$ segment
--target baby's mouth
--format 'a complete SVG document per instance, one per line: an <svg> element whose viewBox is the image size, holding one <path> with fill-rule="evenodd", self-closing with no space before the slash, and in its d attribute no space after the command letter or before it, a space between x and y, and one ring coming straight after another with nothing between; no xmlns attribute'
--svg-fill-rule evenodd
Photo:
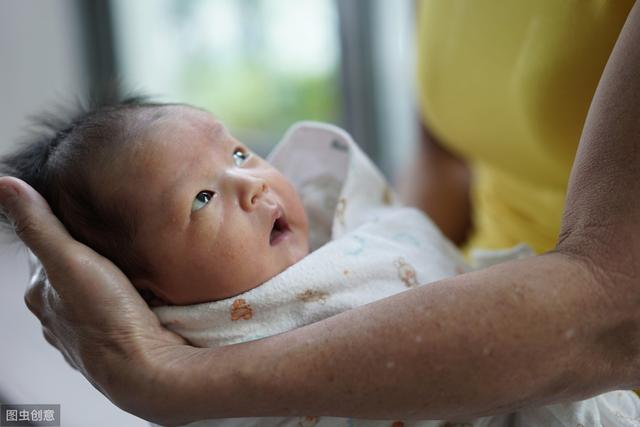
<svg viewBox="0 0 640 427"><path fill-rule="evenodd" d="M270 245L275 245L282 241L286 235L290 232L289 224L283 214L281 214L275 221L272 228L270 236Z"/></svg>

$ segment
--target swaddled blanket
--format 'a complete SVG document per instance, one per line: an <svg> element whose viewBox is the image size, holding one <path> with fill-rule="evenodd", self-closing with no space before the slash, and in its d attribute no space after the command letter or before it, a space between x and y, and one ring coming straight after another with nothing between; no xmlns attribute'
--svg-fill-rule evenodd
<svg viewBox="0 0 640 427"><path fill-rule="evenodd" d="M162 322L197 346L210 347L240 342L280 333L423 284L461 273L466 270L465 261L428 218L415 209L400 207L382 175L342 130L326 126L304 124L292 129L270 157L270 162L287 176L299 192L310 219L310 240L312 252L300 261L267 282L238 296L220 301L188 306L159 307L154 310Z"/></svg>
<svg viewBox="0 0 640 427"><path fill-rule="evenodd" d="M455 247L444 237L430 219L417 210L401 206L382 175L344 131L333 126L308 122L292 127L268 160L291 181L301 197L310 221L311 254L260 286L234 297L218 301L188 306L159 306L153 310L164 325L200 347L211 347L253 340L287 331L415 287L468 271L469 267ZM321 417L253 418L202 421L194 425L346 425L378 425L391 426L393 422ZM582 415L575 419L577 404L567 405L565 424L556 414L547 416L543 424L520 423L516 425L575 426L583 420L600 415L595 402L580 404ZM465 425L490 426L511 425L515 414L484 418ZM496 259L503 260L529 254L521 245L512 251L500 252ZM619 392L625 402L631 399L635 404L635 412L623 411L627 415L638 416L636 397L625 392ZM440 426L443 422L406 422L402 425ZM484 253L482 265L491 264L491 256ZM544 409L538 409L533 414L538 417Z"/></svg>

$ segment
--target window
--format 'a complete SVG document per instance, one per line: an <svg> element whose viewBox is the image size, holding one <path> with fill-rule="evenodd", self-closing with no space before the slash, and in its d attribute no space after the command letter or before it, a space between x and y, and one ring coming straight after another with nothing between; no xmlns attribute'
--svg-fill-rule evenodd
<svg viewBox="0 0 640 427"><path fill-rule="evenodd" d="M235 136L263 155L277 142L289 125L298 120L307 119L334 122L340 122L339 69L339 43L335 3L330 0L136 0L113 0L113 11L116 59L125 88L146 93L161 101L190 103L211 111L223 121Z"/></svg>

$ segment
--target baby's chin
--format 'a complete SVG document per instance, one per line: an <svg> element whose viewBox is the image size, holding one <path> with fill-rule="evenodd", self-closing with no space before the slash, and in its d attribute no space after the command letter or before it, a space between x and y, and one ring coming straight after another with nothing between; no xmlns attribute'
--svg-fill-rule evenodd
<svg viewBox="0 0 640 427"><path fill-rule="evenodd" d="M308 245L306 247L298 251L291 253L287 261L278 269L270 272L259 280L258 284L250 288L243 291L243 293L256 288L263 285L288 269L299 262L305 257L309 254L309 250Z"/></svg>
<svg viewBox="0 0 640 427"><path fill-rule="evenodd" d="M243 286L235 292L226 293L222 295L203 298L195 298L178 302L168 301L156 295L148 289L142 289L138 288L138 291L150 308L154 308L163 306L190 305L220 301L236 297L263 285L286 270L300 261L309 254L309 248L308 243L300 246L298 250L290 252L286 261L282 264L280 268L271 271L246 286Z"/></svg>
<svg viewBox="0 0 640 427"><path fill-rule="evenodd" d="M293 265L299 262L304 258L310 253L309 244L308 239L303 243L290 252L289 257L285 265L278 274L283 271L287 269Z"/></svg>

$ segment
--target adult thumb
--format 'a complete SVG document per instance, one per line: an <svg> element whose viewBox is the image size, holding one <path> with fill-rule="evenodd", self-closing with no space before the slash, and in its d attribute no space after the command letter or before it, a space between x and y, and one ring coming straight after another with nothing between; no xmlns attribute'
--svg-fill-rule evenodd
<svg viewBox="0 0 640 427"><path fill-rule="evenodd" d="M13 177L0 177L0 210L7 218L18 236L34 253L45 265L49 254L59 253L66 246L73 244L73 240L60 222L53 214L45 199L35 190L25 182Z"/></svg>

